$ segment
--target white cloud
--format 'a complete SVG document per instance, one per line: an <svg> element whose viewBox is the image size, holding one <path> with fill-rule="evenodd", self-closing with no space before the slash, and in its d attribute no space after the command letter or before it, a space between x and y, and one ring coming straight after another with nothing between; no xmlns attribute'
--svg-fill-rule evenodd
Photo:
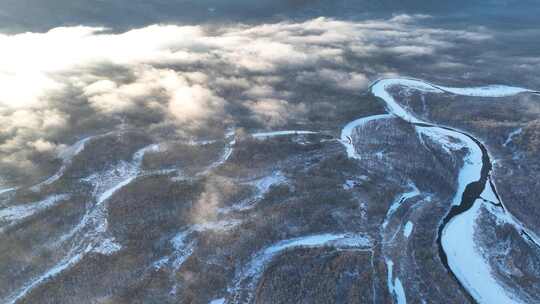
<svg viewBox="0 0 540 304"><path fill-rule="evenodd" d="M156 25L121 33L110 33L106 29L95 27L60 27L45 33L29 33L13 35L0 34L0 158L0 164L13 160L27 164L25 156L30 148L39 151L53 151L53 143L61 132L70 130L74 115L84 115L86 121L97 120L104 115L109 117L124 113L159 113L170 123L187 124L191 127L201 126L208 120L227 114L225 109L232 102L246 107L258 121L274 127L307 111L304 103L288 103L294 93L279 87L283 81L309 82L330 85L339 90L361 90L367 86L369 75L395 72L386 66L368 66L352 72L348 61L351 56L358 60L368 60L382 55L396 58L414 56L429 56L440 50L452 47L455 40L468 40L475 41L490 38L484 33L425 28L415 25L415 19L427 17L400 15L388 20L352 22L320 18L298 23L286 22L253 26L235 25L209 29L199 26ZM223 92L234 93L234 98L222 96Z"/></svg>
<svg viewBox="0 0 540 304"><path fill-rule="evenodd" d="M299 104L297 105L291 104L285 100L277 99L262 99L255 101L250 101L246 102L246 106L250 109L256 119L266 125L271 127L281 125L291 118L300 116L306 112L306 108L304 104Z"/></svg>
<svg viewBox="0 0 540 304"><path fill-rule="evenodd" d="M222 112L225 101L221 98L217 96L210 90L198 84L193 86L187 86L178 88L172 93L172 97L169 106L170 111L173 116L181 122L190 122L204 120L211 115L215 113Z"/></svg>
<svg viewBox="0 0 540 304"><path fill-rule="evenodd" d="M56 149L56 145L55 144L50 142L43 139L39 139L35 141L28 144L39 152L51 152L55 150Z"/></svg>
<svg viewBox="0 0 540 304"><path fill-rule="evenodd" d="M303 72L298 75L297 81L311 84L316 85L321 83L325 83L339 89L343 89L357 91L365 89L369 85L369 80L366 75L360 73L343 71L330 69L321 69L314 72Z"/></svg>

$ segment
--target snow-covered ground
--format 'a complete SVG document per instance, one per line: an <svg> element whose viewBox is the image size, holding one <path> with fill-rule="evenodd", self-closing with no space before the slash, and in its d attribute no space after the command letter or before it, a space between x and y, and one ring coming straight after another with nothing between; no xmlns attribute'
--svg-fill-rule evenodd
<svg viewBox="0 0 540 304"><path fill-rule="evenodd" d="M256 188L256 192L254 196L248 198L243 200L236 204L230 207L220 208L217 212L224 214L229 213L232 211L244 211L254 207L256 203L263 199L269 191L272 186L278 185L286 183L287 179L281 171L275 171L269 175L248 182L243 184L252 186Z"/></svg>
<svg viewBox="0 0 540 304"><path fill-rule="evenodd" d="M357 153L354 146L353 137L354 139L353 133L356 129L362 127L367 123L371 121L382 119L387 119L392 117L392 115L386 114L376 115L357 119L349 123L342 128L341 135L341 142L345 147L349 158L360 159L360 157Z"/></svg>
<svg viewBox="0 0 540 304"><path fill-rule="evenodd" d="M215 299L208 303L211 304L224 304L225 302L225 298L218 298L220 299Z"/></svg>
<svg viewBox="0 0 540 304"><path fill-rule="evenodd" d="M422 92L437 93L441 93L445 92L463 96L478 97L507 97L522 93L536 93L536 91L523 88L501 85L494 85L479 87L460 88L456 87L449 87L432 84L421 80L410 78L385 78L377 81L371 86L371 92L377 97L383 99L389 112L407 121L414 123L419 123L424 122L418 119L410 112L398 103L388 90L393 87L399 87L416 90Z"/></svg>
<svg viewBox="0 0 540 304"><path fill-rule="evenodd" d="M404 236L407 238L410 236L413 230L414 224L410 221L408 221L405 225L403 232Z"/></svg>
<svg viewBox="0 0 540 304"><path fill-rule="evenodd" d="M33 289L43 283L59 274L67 269L72 267L81 261L84 255L90 251L79 252L81 253L70 254L63 259L53 267L51 268L41 275L35 278L25 285L18 290L13 294L4 299L3 298L4 303L9 304L16 304L22 299Z"/></svg>
<svg viewBox="0 0 540 304"><path fill-rule="evenodd" d="M526 228L518 221L505 209L501 207L502 202L497 197L488 180L481 195L481 199L477 199L472 208L450 221L444 230L442 240L444 249L447 254L449 264L459 280L467 286L473 297L480 303L523 303L518 297L494 278L492 267L482 254L482 249L478 247L475 238L475 229L481 208L485 208L496 218L499 225L511 224L518 231L523 231L529 234L533 241L538 245L540 241L537 236Z"/></svg>
<svg viewBox="0 0 540 304"><path fill-rule="evenodd" d="M456 276L475 299L480 303L521 303L501 282L494 277L490 266L477 247L475 240L475 228L479 211L483 204L489 204L485 201L499 202L488 181L481 196L484 200L478 198L471 208L455 217L444 227L442 234L442 244L448 258L448 264ZM398 102L394 98L389 90L393 87L398 87L432 93L441 93L446 92L459 95L489 97L503 97L533 91L521 88L502 86L493 86L470 88L454 88L435 85L415 79L396 78L394 79L383 79L376 82L371 88L372 93L384 101L388 110L392 114L412 123L419 124L426 123L417 118ZM467 184L480 180L482 165L482 152L478 144L468 136L458 131L440 127L415 126L421 140L423 135L440 144L447 152L451 153L463 148L467 148L467 154L464 159L464 163L458 178L458 188L453 201L453 205L459 205ZM388 287L398 303L405 303L405 296L401 282L392 279L393 262L387 260L388 274ZM519 223L503 208L498 208L500 222L511 223L518 229L526 231L524 227ZM405 226L403 234L408 237L412 231L414 225L409 221ZM515 131L509 137L505 145L520 131Z"/></svg>
<svg viewBox="0 0 540 304"><path fill-rule="evenodd" d="M236 276L234 285L229 288L228 292L236 296L232 302L234 303L239 302L238 298L243 294L246 298L241 300L243 302L249 303L253 295L252 293L255 287L269 262L270 262L277 256L285 251L300 248L308 248L329 247L341 249L361 249L370 250L373 245L371 240L367 236L359 234L337 234L325 233L300 237L292 239L284 240L265 248L253 256L251 260Z"/></svg>
<svg viewBox="0 0 540 304"><path fill-rule="evenodd" d="M153 263L153 267L156 269L168 269L172 282L176 281L175 277L176 273L194 252L197 245L197 240L194 236L195 233L200 232L205 232L209 231L216 232L225 232L235 228L242 222L239 220L231 219L233 220L225 220L211 221L192 225L174 235L169 241L172 248L172 253L161 258ZM178 286L176 282L169 294L176 294Z"/></svg>
<svg viewBox="0 0 540 304"><path fill-rule="evenodd" d="M280 136L301 135L317 134L318 132L303 130L282 130L280 131L263 132L255 133L251 134L252 137L258 139L266 139L272 137Z"/></svg>
<svg viewBox="0 0 540 304"><path fill-rule="evenodd" d="M489 264L484 258L478 248L474 239L475 229L480 208L484 202L481 200L477 200L471 209L468 210L459 216L453 218L446 226L443 232L442 243L448 259L448 263L456 276L479 303L520 303L517 299L512 297L510 292L505 289L492 275L492 270Z"/></svg>
<svg viewBox="0 0 540 304"><path fill-rule="evenodd" d="M107 235L108 221L107 223L106 201L118 191L134 180L141 172L140 166L146 153L159 151L159 145L151 145L137 151L130 162L121 161L116 165L102 172L96 173L82 180L91 184L94 188L93 195L95 202L89 205L85 214L80 222L69 232L64 235L51 246L55 247L70 242L70 248L64 258L47 271L31 280L24 286L4 300L8 303L15 303L26 296L31 290L80 262L85 256L91 252L107 255L113 254L122 248L112 237ZM32 208L25 208L23 212L9 212L19 216L45 208L59 200L59 196L54 196L43 202L32 203ZM82 150L82 144L74 152Z"/></svg>
<svg viewBox="0 0 540 304"><path fill-rule="evenodd" d="M80 223L70 232L61 238L61 242L68 240L82 231L87 231L81 240L98 240L97 243L109 240L101 236L107 231L108 224L106 213L106 201L121 189L131 183L142 172L140 167L145 154L159 151L159 146L154 144L143 148L139 150L135 153L131 162L122 161L102 172L95 173L88 177L81 179L92 184L95 203L90 206Z"/></svg>
<svg viewBox="0 0 540 304"><path fill-rule="evenodd" d="M387 283L388 289L396 304L406 304L405 290L399 278L394 276L394 264L390 257L387 255L390 248L394 246L399 246L398 234L403 226L403 232L405 239L409 237L412 231L413 225L411 221L408 221L404 226L403 224L404 219L400 218L400 222L398 226L389 225L393 218L395 212L405 205L409 199L413 198L421 194L419 190L414 183L410 182L407 186L408 190L397 197L394 200L387 211L384 221L380 227L381 243L381 255L384 259L387 267Z"/></svg>
<svg viewBox="0 0 540 304"><path fill-rule="evenodd" d="M506 97L516 95L522 93L534 93L535 91L530 90L518 87L509 86L503 85L491 85L487 86L477 87L459 88L457 87L435 86L442 90L453 94L465 96L478 97L489 97L493 98L500 97Z"/></svg>
<svg viewBox="0 0 540 304"><path fill-rule="evenodd" d="M401 195L396 199L393 201L388 210L384 221L381 228L385 229L388 225L392 216L398 209L404 203L409 199L414 197L420 195L420 192L414 183L410 183L409 182L408 187L410 190L406 192Z"/></svg>
<svg viewBox="0 0 540 304"><path fill-rule="evenodd" d="M9 193L8 192L16 190L18 188L12 187L10 188L6 188L0 189L0 195L5 193Z"/></svg>
<svg viewBox="0 0 540 304"><path fill-rule="evenodd" d="M34 191L39 191L42 186L51 184L61 178L67 168L75 156L84 150L85 145L91 140L97 136L88 136L78 141L72 145L60 152L58 156L63 160L60 169L54 174L42 182L30 188Z"/></svg>
<svg viewBox="0 0 540 304"><path fill-rule="evenodd" d="M423 121L418 119L411 113L397 102L389 91L390 88L395 87L402 87L410 89L415 89L424 92L431 92L438 93L443 92L427 83L413 79L403 78L390 78L388 79L382 79L374 83L371 87L371 91L373 95L383 100L389 113L412 123L418 123Z"/></svg>
<svg viewBox="0 0 540 304"><path fill-rule="evenodd" d="M452 203L454 205L459 205L461 201L462 195L467 185L480 179L481 175L481 170L483 165L482 158L482 152L479 146L469 137L461 133L443 128L433 127L423 127L417 126L416 129L420 134L423 134L429 137L434 141L438 143L449 153L458 151L463 148L467 149L467 154L463 160L463 165L459 173L458 180L458 187Z"/></svg>
<svg viewBox="0 0 540 304"><path fill-rule="evenodd" d="M25 219L38 213L46 210L52 207L61 201L69 199L70 196L67 194L59 194L57 195L52 195L40 201L12 206L2 209L0 209L0 225L7 223L12 224Z"/></svg>
<svg viewBox="0 0 540 304"><path fill-rule="evenodd" d="M396 304L407 304L405 292L402 284L399 278L394 278L394 271L393 267L394 265L392 261L387 259L386 261L387 269L387 283L389 290L390 293L394 299Z"/></svg>
<svg viewBox="0 0 540 304"><path fill-rule="evenodd" d="M513 141L514 137L515 137L521 134L523 130L522 128L519 128L515 130L511 132L510 132L507 138L503 144L504 147L506 147Z"/></svg>

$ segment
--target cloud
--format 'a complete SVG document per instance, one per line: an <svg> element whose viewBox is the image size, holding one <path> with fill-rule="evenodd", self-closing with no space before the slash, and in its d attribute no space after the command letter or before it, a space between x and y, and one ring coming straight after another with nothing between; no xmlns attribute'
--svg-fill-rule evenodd
<svg viewBox="0 0 540 304"><path fill-rule="evenodd" d="M370 80L384 73L392 73L411 57L426 57L451 48L462 41L481 41L490 37L486 33L428 28L417 25L416 20L428 17L401 15L390 19L356 22L319 18L301 22L284 22L251 26L239 24L219 27L156 25L121 33L112 33L103 28L78 26L56 28L44 33L0 34L0 144L0 169L20 167L32 173L32 156L36 153L52 153L72 142L82 133L90 133L122 123L145 127L151 125L174 125L176 130L184 132L235 121L238 117L229 109L245 114L264 127L277 127L306 113L308 103L323 100L295 100L297 85L307 84L325 86L348 93L366 88ZM454 66L460 63L454 58L447 58ZM385 62L396 62L393 67Z"/></svg>
<svg viewBox="0 0 540 304"><path fill-rule="evenodd" d="M56 145L55 144L48 141L41 139L39 139L35 141L28 144L33 147L39 152L50 152L55 150L56 149Z"/></svg>
<svg viewBox="0 0 540 304"><path fill-rule="evenodd" d="M321 69L314 72L303 72L298 74L297 81L311 84L315 85L324 82L336 88L341 89L350 90L354 90L358 91L367 88L369 83L369 79L365 75L361 73L340 71L341 70L325 69Z"/></svg>
<svg viewBox="0 0 540 304"><path fill-rule="evenodd" d="M275 99L263 99L255 101L247 101L246 105L251 111L255 119L268 126L272 127L282 125L284 125L289 119L301 116L306 113L306 106L302 104L295 105L290 103L285 100Z"/></svg>
<svg viewBox="0 0 540 304"><path fill-rule="evenodd" d="M181 122L200 121L217 112L222 112L225 101L221 97L217 96L210 90L198 84L195 85L177 88L173 91L169 105L169 109L171 113L177 120Z"/></svg>

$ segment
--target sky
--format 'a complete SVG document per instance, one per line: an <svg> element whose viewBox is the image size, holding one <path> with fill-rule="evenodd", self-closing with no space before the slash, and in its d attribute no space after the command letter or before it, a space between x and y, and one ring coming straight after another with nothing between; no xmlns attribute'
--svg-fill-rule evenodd
<svg viewBox="0 0 540 304"><path fill-rule="evenodd" d="M435 4L431 1L412 1L406 6L399 1L285 1L190 1L186 0L136 1L72 1L4 0L0 6L0 176L7 184L12 176L47 174L41 164L56 160L63 150L83 136L112 130L126 125L151 131L174 127L179 136L189 136L218 127L238 124L239 115L249 118L259 129L274 129L305 117L314 103L330 103L322 99L303 100L301 91L313 86L335 91L336 96L352 96L366 89L370 82L382 76L401 75L425 78L442 83L501 83L540 87L538 48L540 39L538 21L530 17L537 8L532 1L467 1L455 1L450 5Z"/></svg>

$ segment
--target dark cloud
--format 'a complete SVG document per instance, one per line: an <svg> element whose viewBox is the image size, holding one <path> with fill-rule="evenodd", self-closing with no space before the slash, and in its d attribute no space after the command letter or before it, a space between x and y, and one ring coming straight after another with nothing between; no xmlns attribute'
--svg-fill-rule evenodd
<svg viewBox="0 0 540 304"><path fill-rule="evenodd" d="M412 14L418 13L429 14L448 18L465 20L470 24L498 24L507 27L525 23L536 24L536 16L540 9L536 0L467 0L445 1L417 0L406 1L392 0L362 0L354 1L338 0L334 1L312 0L261 0L257 1L241 0L228 1L214 0L115 0L101 1L67 0L44 1L40 0L4 0L0 5L0 30L13 32L34 31L45 31L60 26L84 25L109 27L116 31L122 31L158 23L183 24L218 23L256 23L295 19L308 19L324 15L337 18L361 18L386 17L390 15L403 13Z"/></svg>

